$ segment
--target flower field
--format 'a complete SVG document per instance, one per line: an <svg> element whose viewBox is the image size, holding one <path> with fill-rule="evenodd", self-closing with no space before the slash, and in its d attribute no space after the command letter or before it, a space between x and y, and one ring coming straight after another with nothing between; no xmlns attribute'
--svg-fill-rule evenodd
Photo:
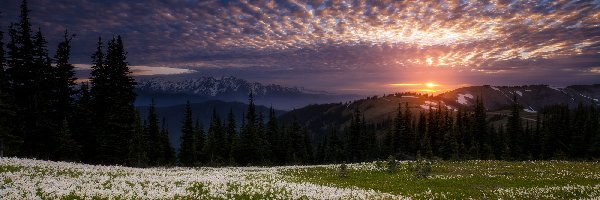
<svg viewBox="0 0 600 200"><path fill-rule="evenodd" d="M340 178L337 165L270 167L176 168L133 168L117 166L102 166L12 158L0 158L0 199L391 199L472 198L537 199L600 198L600 164L596 162L564 162L560 161L522 162L483 161L441 162L433 163L431 175L425 179L415 178L408 169L410 162L399 162L397 172L390 173L385 170L385 163L361 163L348 165L348 175Z"/></svg>

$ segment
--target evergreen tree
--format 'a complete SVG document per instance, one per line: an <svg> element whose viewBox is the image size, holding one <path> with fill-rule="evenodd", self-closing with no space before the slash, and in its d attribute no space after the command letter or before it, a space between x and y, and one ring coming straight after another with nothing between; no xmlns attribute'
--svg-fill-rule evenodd
<svg viewBox="0 0 600 200"><path fill-rule="evenodd" d="M217 109L213 109L213 114L211 122L209 126L207 137L203 149L203 154L207 157L207 161L208 161L210 165L216 165L224 163L227 159L228 153L225 148L224 143L225 145L225 139L223 130L220 118L216 110Z"/></svg>
<svg viewBox="0 0 600 200"><path fill-rule="evenodd" d="M126 54L121 36L117 36L108 43L107 53L105 59L102 50L102 44L101 39L99 39L96 53L92 56L94 65L92 68L91 79L92 83L91 94L94 106L93 107L96 118L94 126L96 131L95 135L98 140L97 159L100 163L111 164L121 164L125 163L127 153L126 143L135 132L135 124L136 118L133 103L136 97L134 90L136 83L132 77L126 61Z"/></svg>
<svg viewBox="0 0 600 200"><path fill-rule="evenodd" d="M4 47L3 38L3 32L0 31L0 157L7 156L12 156L17 155L21 141L18 137L14 135L13 128L13 120L15 116L15 112L14 107L12 100L12 94L9 89L9 78L6 72L7 65L6 64Z"/></svg>
<svg viewBox="0 0 600 200"><path fill-rule="evenodd" d="M194 130L194 137L196 152L196 161L198 165L202 162L206 162L208 160L207 157L208 157L205 153L204 151L207 140L207 138L206 134L204 130L204 126L202 122L200 122L199 118L197 118L195 123Z"/></svg>
<svg viewBox="0 0 600 200"><path fill-rule="evenodd" d="M96 139L92 134L94 133L93 126L94 122L93 121L95 114L93 111L93 106L89 89L88 83L82 83L76 93L77 93L75 100L74 106L74 110L70 125L71 129L73 133L73 136L77 143L81 145L82 149L82 161L89 163L92 162L96 154L95 148L97 144Z"/></svg>
<svg viewBox="0 0 600 200"><path fill-rule="evenodd" d="M521 150L519 143L519 140L523 133L522 120L520 116L520 112L521 108L520 104L518 103L516 95L513 95L513 100L512 104L511 114L508 119L507 126L507 133L509 137L508 140L508 144L511 151L511 157L515 158L519 158L521 155L522 148Z"/></svg>
<svg viewBox="0 0 600 200"><path fill-rule="evenodd" d="M427 118L426 118L424 113L422 111L419 116L419 118L417 126L417 132L420 138L420 147L418 152L423 152L423 155L427 158L431 158L433 155L432 147L431 146L431 141L429 133L427 130Z"/></svg>
<svg viewBox="0 0 600 200"><path fill-rule="evenodd" d="M75 93L74 87L76 78L75 77L74 66L69 62L70 58L72 35L69 35L67 30L64 31L63 41L59 43L56 52L55 58L56 65L52 71L54 80L52 83L53 89L52 88L53 109L54 113L53 118L58 119L70 118L73 111L73 96Z"/></svg>
<svg viewBox="0 0 600 200"><path fill-rule="evenodd" d="M136 115L135 130L131 136L128 142L128 166L143 167L148 165L149 161L146 150L147 146L146 141L147 141L144 137L144 127L141 125L138 112L133 113Z"/></svg>
<svg viewBox="0 0 600 200"><path fill-rule="evenodd" d="M160 134L160 143L161 143L164 155L162 156L164 161L163 165L165 165L172 166L176 164L176 159L177 159L176 155L175 150L171 144L169 138L169 134L168 129L166 124L166 120L164 117L162 121L162 126Z"/></svg>
<svg viewBox="0 0 600 200"><path fill-rule="evenodd" d="M234 165L236 160L234 156L234 152L236 152L239 146L239 136L237 132L235 117L235 116L232 109L230 109L230 110L227 117L226 127L226 131L227 141L226 141L228 153L229 153L228 157L229 159L228 161L230 165ZM234 138L237 138L236 144L234 147Z"/></svg>
<svg viewBox="0 0 600 200"><path fill-rule="evenodd" d="M280 145L279 139L280 141L280 135L279 130L278 123L276 118L274 109L272 107L269 109L269 113L268 120L266 130L265 129L268 144L270 148L268 150L270 155L270 160L274 163L278 163L282 160L280 160L280 155L278 155L279 152L282 148L278 145Z"/></svg>
<svg viewBox="0 0 600 200"><path fill-rule="evenodd" d="M361 119L361 112L357 109L355 109L353 115L348 134L349 140L348 144L349 146L347 150L349 151L349 157L352 162L359 162L363 160L364 151L367 150L362 146L363 142L363 125Z"/></svg>
<svg viewBox="0 0 600 200"><path fill-rule="evenodd" d="M249 93L249 100L248 109L245 116L245 120L242 127L240 135L240 147L239 164L246 165L251 163L255 164L258 162L260 162L263 155L260 155L260 145L258 129L256 109L252 93Z"/></svg>
<svg viewBox="0 0 600 200"><path fill-rule="evenodd" d="M192 116L192 111L190 103L188 101L185 108L184 120L182 125L181 132L182 132L180 148L178 157L181 165L186 166L193 166L196 162L196 158L197 154L196 149L196 144L195 140L193 123Z"/></svg>
<svg viewBox="0 0 600 200"><path fill-rule="evenodd" d="M484 108L482 97L478 96L476 100L474 111L473 132L472 134L475 138L478 148L479 146L478 152L480 152L480 159L486 159L491 152L491 148L488 143L489 137L487 124L485 106Z"/></svg>
<svg viewBox="0 0 600 200"><path fill-rule="evenodd" d="M153 99L149 107L147 120L146 118L147 125L145 128L146 142L147 140L146 151L148 156L149 164L153 166L157 166L165 164L165 145L161 139L160 131L159 126L158 117L156 113L155 103Z"/></svg>
<svg viewBox="0 0 600 200"><path fill-rule="evenodd" d="M58 160L65 161L79 161L81 154L81 147L72 137L69 126L67 120L63 120L61 128L58 135L58 147L56 152L57 154Z"/></svg>

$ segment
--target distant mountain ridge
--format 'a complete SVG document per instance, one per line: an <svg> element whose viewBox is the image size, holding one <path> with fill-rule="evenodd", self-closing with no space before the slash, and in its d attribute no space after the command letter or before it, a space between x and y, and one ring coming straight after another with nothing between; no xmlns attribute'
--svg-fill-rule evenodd
<svg viewBox="0 0 600 200"><path fill-rule="evenodd" d="M461 105L472 105L475 101L476 96L482 96L486 109L493 111L508 108L512 102L513 96L517 97L519 103L523 106L525 111L533 112L546 106L558 104L565 104L571 107L575 107L581 102L585 104L594 103L599 105L600 93L600 84L592 85L576 85L564 87L554 87L546 85L505 86L488 86L490 85L464 87L438 95L437 98L450 105L458 106Z"/></svg>
<svg viewBox="0 0 600 200"><path fill-rule="evenodd" d="M414 117L422 111L426 112L430 108L436 110L439 106L454 110L460 107L472 107L477 97L483 98L484 105L490 116L495 115L507 116L512 102L513 95L517 96L517 100L522 106L523 116L534 120L537 111L545 106L561 104L574 108L580 103L587 105L594 104L600 106L600 84L594 85L577 85L559 88L545 85L507 86L472 86L460 88L434 96L414 93L400 93L383 96L375 96L346 103L336 103L312 105L285 113L281 116L279 120L290 122L296 120L309 129L313 135L324 134L334 128L341 129L349 124L354 109L359 109L368 123L377 123L389 119L396 115L399 103L403 107L407 102ZM489 118L490 122L503 120L503 117Z"/></svg>
<svg viewBox="0 0 600 200"><path fill-rule="evenodd" d="M181 80L169 80L162 78L157 78L147 79L139 81L136 89L138 94L138 99L135 104L139 106L150 104L151 99L155 99L158 106L171 106L185 103L186 101L197 102L201 102L209 100L217 100L247 102L248 95L251 91L256 99L257 104L271 106L281 109L288 109L299 108L309 104L336 102L348 100L358 97L357 95L344 95L306 89L301 87L289 87L273 84L263 84L256 82L250 82L246 80L231 76L224 76L219 79L211 76L203 76L198 78Z"/></svg>

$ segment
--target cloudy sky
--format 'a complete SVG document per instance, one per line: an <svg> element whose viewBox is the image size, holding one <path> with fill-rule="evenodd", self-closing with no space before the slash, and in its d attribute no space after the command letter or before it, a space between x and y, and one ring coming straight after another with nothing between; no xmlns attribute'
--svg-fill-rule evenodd
<svg viewBox="0 0 600 200"><path fill-rule="evenodd" d="M170 0L29 0L33 25L40 28L49 39L52 50L65 28L78 35L74 41L73 63L85 69L98 36L108 38L117 34L124 37L129 62L140 76L164 76L184 78L206 75L231 75L255 81L337 92L368 94L420 88L422 83L433 82L437 91L461 86L487 84L500 85L545 84L559 86L600 83L600 1L553 0L543 1L461 1L319 0L308 1L292 0L273 1L269 0L250 1ZM5 29L9 23L17 20L19 0L1 0L0 5L0 25Z"/></svg>

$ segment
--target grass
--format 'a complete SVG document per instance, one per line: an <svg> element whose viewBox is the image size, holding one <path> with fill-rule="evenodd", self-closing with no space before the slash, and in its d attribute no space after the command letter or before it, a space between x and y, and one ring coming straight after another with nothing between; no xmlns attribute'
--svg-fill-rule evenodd
<svg viewBox="0 0 600 200"><path fill-rule="evenodd" d="M336 167L322 167L287 170L283 172L290 180L298 182L307 182L338 187L370 189L388 193L401 195L419 199L442 198L458 199L473 198L479 199L484 198L515 198L538 199L560 199L579 198L598 195L596 189L600 183L600 164L596 162L574 162L552 161L518 162L496 161L472 161L450 162L441 161L433 164L429 178L418 178L408 169L409 163L403 162L398 164L398 170L393 173L387 172L385 167L380 167L349 169L347 177L340 177Z"/></svg>

